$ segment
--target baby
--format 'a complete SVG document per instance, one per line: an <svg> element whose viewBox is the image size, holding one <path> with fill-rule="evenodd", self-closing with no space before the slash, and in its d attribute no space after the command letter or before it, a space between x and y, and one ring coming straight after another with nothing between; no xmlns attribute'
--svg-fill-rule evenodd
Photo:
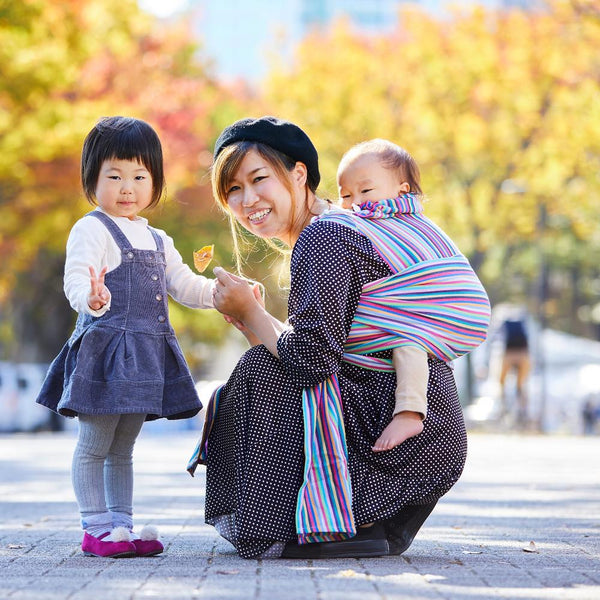
<svg viewBox="0 0 600 600"><path fill-rule="evenodd" d="M462 276L481 298L484 322L487 297L477 277L450 238L432 222L422 214L420 178L419 168L410 154L402 148L386 140L376 139L353 146L343 157L338 168L337 181L343 209L352 208L357 216L366 217L375 229L384 220L392 219L397 222L385 226L389 229L397 225L393 236L386 238L388 244L398 246L393 249L401 256L402 271L426 261L436 266L433 278L439 278L439 286L453 285L445 282L449 275L445 260L449 257L460 257L467 265L467 273ZM427 413L428 356L436 344L434 329L428 329L425 324L424 333L405 337L399 346L393 348L392 361L397 378L393 419L385 428L373 446L373 450L378 452L392 449L406 440L421 433ZM485 330L479 338L470 340L471 346L464 346L453 357L463 354L480 344L485 337ZM415 319L415 329L428 318L424 308ZM456 331L457 347L470 335L462 331ZM464 304L453 306L445 299L450 310L465 312ZM455 332L451 332L439 344L445 348ZM427 339L429 345L420 343L421 339ZM445 352L434 352L438 357Z"/></svg>

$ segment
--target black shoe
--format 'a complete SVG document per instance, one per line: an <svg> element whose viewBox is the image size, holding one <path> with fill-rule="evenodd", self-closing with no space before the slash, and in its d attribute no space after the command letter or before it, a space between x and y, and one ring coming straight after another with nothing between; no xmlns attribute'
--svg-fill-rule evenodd
<svg viewBox="0 0 600 600"><path fill-rule="evenodd" d="M412 505L404 507L393 519L390 519L385 522L385 528L390 547L390 554L395 555L401 554L409 548L418 532L423 524L435 507L437 500L424 505Z"/></svg>
<svg viewBox="0 0 600 600"><path fill-rule="evenodd" d="M359 528L357 535L347 540L331 542L311 543L300 545L294 542L287 543L281 556L283 558L318 559L335 558L361 558L387 556L390 552L390 547L386 538L383 524L377 523L372 526Z"/></svg>

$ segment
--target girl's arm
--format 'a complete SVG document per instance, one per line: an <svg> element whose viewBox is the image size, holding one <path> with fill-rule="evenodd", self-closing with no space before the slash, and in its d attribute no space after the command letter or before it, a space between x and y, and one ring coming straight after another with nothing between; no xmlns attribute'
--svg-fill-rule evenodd
<svg viewBox="0 0 600 600"><path fill-rule="evenodd" d="M173 239L166 235L163 231L157 230L159 234L163 237L166 261L166 273L167 291L174 300L183 305L193 308L214 308L212 300L214 281L196 273L184 262L181 255L174 245Z"/></svg>
<svg viewBox="0 0 600 600"><path fill-rule="evenodd" d="M110 290L104 286L103 277L100 287L97 275L101 274L104 268L112 269L116 266L113 257L108 256L109 233L105 226L95 218L89 217L82 219L75 224L71 231L67 242L64 281L64 292L72 308L79 313L85 313L100 316L110 309L111 301ZM101 294L101 298L94 297ZM94 271L93 277L90 270Z"/></svg>

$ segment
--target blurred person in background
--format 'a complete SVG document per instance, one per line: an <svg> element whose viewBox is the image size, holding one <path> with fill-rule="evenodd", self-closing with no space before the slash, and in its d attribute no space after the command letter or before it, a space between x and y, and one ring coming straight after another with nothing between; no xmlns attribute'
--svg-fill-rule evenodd
<svg viewBox="0 0 600 600"><path fill-rule="evenodd" d="M528 311L522 306L508 303L496 305L492 313L492 322L489 339L492 346L500 348L499 368L496 372L498 379L500 395L500 407L501 417L514 417L516 425L526 425L529 419L528 410L528 395L527 390L531 368L531 338Z"/></svg>

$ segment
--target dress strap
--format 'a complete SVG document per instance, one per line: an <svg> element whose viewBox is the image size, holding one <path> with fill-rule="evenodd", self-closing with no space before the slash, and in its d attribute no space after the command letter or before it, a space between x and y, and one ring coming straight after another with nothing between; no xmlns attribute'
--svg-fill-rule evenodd
<svg viewBox="0 0 600 600"><path fill-rule="evenodd" d="M132 249L132 244L121 230L111 218L99 211L94 210L86 214L85 216L92 216L98 218L107 228L113 237L117 245L122 251L128 249Z"/></svg>
<svg viewBox="0 0 600 600"><path fill-rule="evenodd" d="M149 226L148 227L155 241L157 249L157 251L162 252L164 252L164 245L162 237L161 237L153 227Z"/></svg>

